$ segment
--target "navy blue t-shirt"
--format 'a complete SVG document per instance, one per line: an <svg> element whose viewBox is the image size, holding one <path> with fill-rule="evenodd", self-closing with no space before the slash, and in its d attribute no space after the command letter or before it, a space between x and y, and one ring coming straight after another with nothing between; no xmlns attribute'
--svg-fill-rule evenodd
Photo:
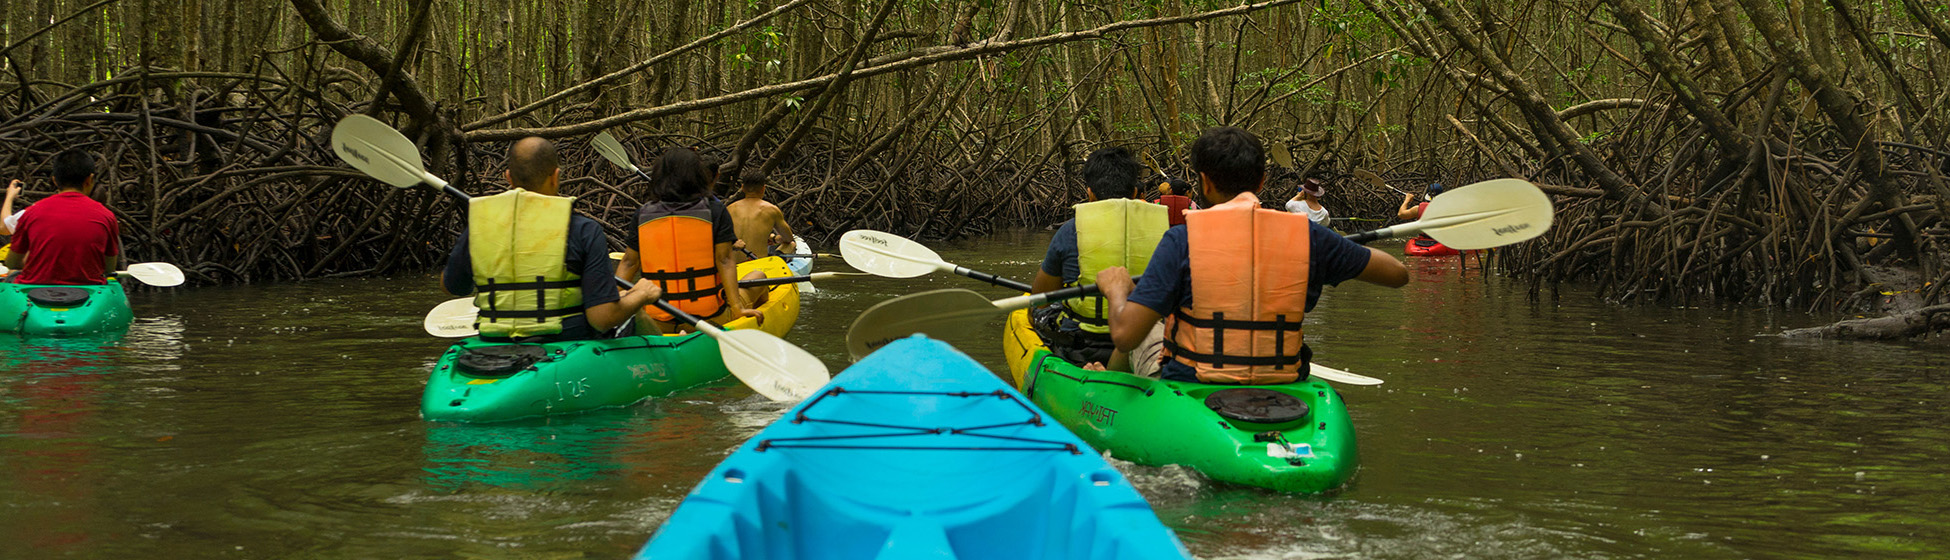
<svg viewBox="0 0 1950 560"><path fill-rule="evenodd" d="M571 214L567 247L564 259L567 270L581 276L583 308L620 301L614 266L608 257L608 242L600 223L579 214ZM474 293L473 273L467 231L463 229L451 254L445 270L443 287L451 294L462 296ZM562 319L563 332L553 335L525 338L523 342L540 342L595 339L600 335L589 324L586 315L576 314Z"/></svg>
<svg viewBox="0 0 1950 560"><path fill-rule="evenodd" d="M1167 230L1147 266L1147 274L1138 280L1128 300L1168 317L1178 308L1191 306L1192 298L1186 226L1180 225ZM1336 285L1359 276L1365 269L1371 256L1370 250L1317 223L1310 223L1310 259L1306 310L1311 311L1316 304L1324 286ZM1194 369L1174 360L1166 363L1159 374L1165 379L1181 381L1196 381Z"/></svg>
<svg viewBox="0 0 1950 560"><path fill-rule="evenodd" d="M1060 278L1066 285L1076 283L1080 272L1078 240L1074 218L1061 224L1050 241L1041 269L1044 273Z"/></svg>

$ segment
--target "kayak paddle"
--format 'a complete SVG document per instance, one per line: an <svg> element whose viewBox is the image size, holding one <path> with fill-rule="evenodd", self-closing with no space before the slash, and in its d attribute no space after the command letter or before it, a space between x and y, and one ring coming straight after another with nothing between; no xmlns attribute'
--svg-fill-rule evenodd
<svg viewBox="0 0 1950 560"><path fill-rule="evenodd" d="M147 285L158 287L172 287L182 285L185 281L185 277L181 270L173 264L162 262L147 262L130 265L128 270L118 271L114 273L117 277L129 276ZM12 272L4 264L0 264L0 276L6 276Z"/></svg>
<svg viewBox="0 0 1950 560"><path fill-rule="evenodd" d="M942 260L938 254L925 246L897 235L873 230L852 230L843 235L840 242L841 252L847 263L856 269L879 276L893 278L913 278L937 271L946 271L1017 291L1028 292L1032 288L1027 284L959 266Z"/></svg>
<svg viewBox="0 0 1950 560"><path fill-rule="evenodd" d="M619 167L635 173L647 181L651 180L649 176L633 163L628 153L618 140L606 130L593 138L592 143L595 148L602 157Z"/></svg>
<svg viewBox="0 0 1950 560"><path fill-rule="evenodd" d="M1384 187L1402 194L1412 197L1427 200L1426 195L1416 195L1390 185L1384 180L1377 175L1365 169L1361 169L1357 168L1354 172L1355 177L1374 185Z"/></svg>
<svg viewBox="0 0 1950 560"><path fill-rule="evenodd" d="M931 336L1014 311L1056 301L1101 293L1095 284L991 301L976 292L964 289L947 289L918 293L886 300L870 308L856 319L847 334L848 352L857 360L882 346L916 333L925 333ZM1353 385L1379 385L1382 380L1311 363L1311 374L1330 381Z"/></svg>
<svg viewBox="0 0 1950 560"><path fill-rule="evenodd" d="M773 400L798 400L810 395L829 380L830 375L824 364L806 351L759 329L724 330L681 311L660 299L651 303L718 341L724 363L733 375L759 393ZM368 116L355 114L340 121L331 134L334 151L347 163L374 178L400 188L410 188L422 183L442 189L463 202L470 197L424 169L419 153L410 141L391 127ZM616 282L625 289L634 284L617 277Z"/></svg>
<svg viewBox="0 0 1950 560"><path fill-rule="evenodd" d="M147 285L159 287L172 287L182 285L185 281L185 277L182 271L175 265L164 262L146 262L129 265L128 270L118 271L116 275L127 275Z"/></svg>
<svg viewBox="0 0 1950 560"><path fill-rule="evenodd" d="M1349 240L1364 244L1376 240L1425 233L1448 247L1461 250L1483 249L1513 244L1540 236L1552 225L1553 213L1550 198L1534 185L1524 180L1506 178L1480 182L1447 191L1431 200L1418 221L1348 236Z"/></svg>
<svg viewBox="0 0 1950 560"><path fill-rule="evenodd" d="M454 338L472 336L478 334L473 325L478 316L478 309L474 304L474 298L470 296L447 301L437 306L429 312L424 321L427 332L437 337ZM743 280L739 281L739 286L744 288L768 286L823 280L848 276L867 276L863 273L818 272L809 275Z"/></svg>

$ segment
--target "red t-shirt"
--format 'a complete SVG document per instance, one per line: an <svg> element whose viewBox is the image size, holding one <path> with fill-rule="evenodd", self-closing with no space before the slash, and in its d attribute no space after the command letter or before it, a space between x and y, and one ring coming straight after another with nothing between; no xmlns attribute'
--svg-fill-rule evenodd
<svg viewBox="0 0 1950 560"><path fill-rule="evenodd" d="M1191 199L1181 195L1163 195L1158 198L1158 203L1168 208L1168 225L1174 226L1185 224L1184 212L1193 206Z"/></svg>
<svg viewBox="0 0 1950 560"><path fill-rule="evenodd" d="M13 236L13 251L26 253L23 269L14 281L24 284L76 285L103 284L108 271L102 269L105 257L119 253L119 226L112 212L100 203L78 192L68 191L51 196L29 207L22 216Z"/></svg>

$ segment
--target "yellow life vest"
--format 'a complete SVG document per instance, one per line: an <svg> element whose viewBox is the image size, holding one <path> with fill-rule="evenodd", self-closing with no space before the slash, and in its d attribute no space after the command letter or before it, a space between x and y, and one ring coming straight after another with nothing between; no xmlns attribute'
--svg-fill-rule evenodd
<svg viewBox="0 0 1950 560"><path fill-rule="evenodd" d="M1178 309L1167 319L1166 351L1175 361L1194 368L1200 382L1232 384L1275 384L1292 382L1306 375L1308 353L1303 343L1303 324L1311 261L1310 221L1305 216L1260 208L1257 196L1249 191L1211 209L1186 212L1192 307Z"/></svg>
<svg viewBox="0 0 1950 560"><path fill-rule="evenodd" d="M1162 205L1131 199L1110 199L1075 205L1079 276L1075 285L1093 285L1097 272L1112 267L1125 267L1133 277L1141 276L1168 226L1168 208ZM1088 297L1066 300L1066 312L1085 331L1095 333L1109 333L1102 297Z"/></svg>
<svg viewBox="0 0 1950 560"><path fill-rule="evenodd" d="M469 250L477 293L475 302L480 311L476 326L482 336L516 338L561 333L563 318L583 313L580 276L568 270L565 262L573 198L543 195L516 188L497 195L472 198L468 212Z"/></svg>

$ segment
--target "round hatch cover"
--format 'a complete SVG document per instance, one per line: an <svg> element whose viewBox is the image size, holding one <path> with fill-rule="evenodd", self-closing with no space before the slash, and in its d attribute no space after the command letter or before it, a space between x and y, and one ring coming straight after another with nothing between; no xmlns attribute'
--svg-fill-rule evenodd
<svg viewBox="0 0 1950 560"><path fill-rule="evenodd" d="M1304 418L1310 413L1307 405L1298 398L1278 391L1256 388L1235 388L1217 391L1207 396L1204 401L1206 406L1223 417L1233 420L1265 424L1275 424L1288 422Z"/></svg>

